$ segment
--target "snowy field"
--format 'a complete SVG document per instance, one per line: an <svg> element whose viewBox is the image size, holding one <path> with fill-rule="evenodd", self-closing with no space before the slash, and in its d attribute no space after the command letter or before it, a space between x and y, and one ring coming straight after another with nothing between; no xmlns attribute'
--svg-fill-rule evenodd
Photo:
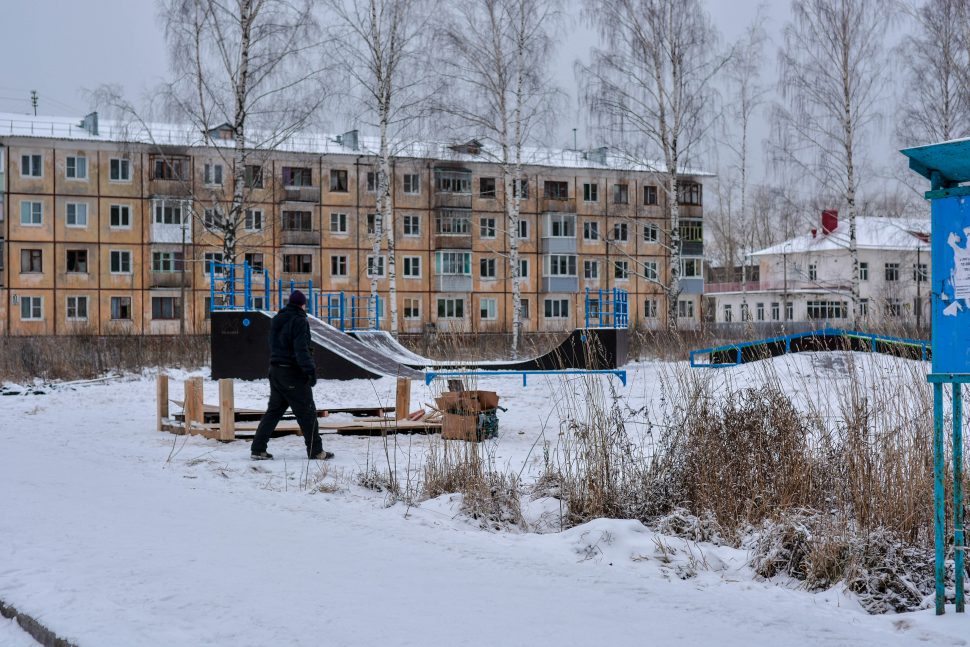
<svg viewBox="0 0 970 647"><path fill-rule="evenodd" d="M82 647L142 645L699 645L967 645L970 620L951 613L936 619L931 611L871 617L839 589L812 594L778 581L758 581L749 570L745 551L662 536L634 521L598 520L560 533L557 503L551 499L522 502L529 531L489 531L459 513L458 494L406 506L356 484L356 476L372 465L394 465L405 479L417 479L428 443L441 443L436 437L397 436L386 450L380 439L324 435L324 446L337 456L323 465L306 461L302 438L292 436L271 441L275 462L250 462L248 442L222 443L155 432L154 376L146 374L49 394L0 398L0 485L5 507L0 519L0 598ZM560 411L573 406L573 383L534 377L524 389L519 378L481 378L476 387L498 391L508 412L500 415L500 437L483 448L496 467L534 479L558 441ZM796 395L811 389L838 391L846 362L862 362L874 381L894 374L903 362L879 356L821 353L773 359L772 370ZM616 391L629 410L662 411L664 382L684 366L643 362L629 366L629 383ZM362 406L394 402L393 379L320 383L315 388L318 405ZM707 372L706 380L756 386L764 381L764 365ZM237 407L263 407L269 390L265 382L236 383ZM31 644L15 624L0 617L0 646ZM412 410L433 399L434 391L416 382L412 388ZM217 402L217 384L205 382L205 402ZM172 397L180 397L183 373L173 372Z"/></svg>

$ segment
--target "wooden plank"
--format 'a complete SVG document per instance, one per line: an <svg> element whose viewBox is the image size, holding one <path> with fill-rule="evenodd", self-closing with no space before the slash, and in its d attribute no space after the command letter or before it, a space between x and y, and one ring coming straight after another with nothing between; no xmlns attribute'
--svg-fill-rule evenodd
<svg viewBox="0 0 970 647"><path fill-rule="evenodd" d="M184 386L185 392L184 423L187 433L196 433L195 426L204 424L203 416L202 401L203 396L202 383L202 378L197 377L187 379Z"/></svg>
<svg viewBox="0 0 970 647"><path fill-rule="evenodd" d="M331 414L338 413L348 413L356 417L365 417L382 416L386 413L391 413L395 411L395 407L376 406L378 407L353 407L321 408L316 411L319 419L325 411ZM234 410L234 418L236 422L249 421L259 421L264 413L264 410L241 408ZM203 403L202 410L205 421L214 423L219 421L219 406ZM184 409L184 400L169 399L168 402ZM287 413L282 420L295 419L291 413ZM176 419L182 414L175 414Z"/></svg>
<svg viewBox="0 0 970 647"><path fill-rule="evenodd" d="M167 375L163 374L159 374L156 378L157 412L157 431L166 431L163 427L163 421L169 417L169 403L168 399L169 379Z"/></svg>
<svg viewBox="0 0 970 647"><path fill-rule="evenodd" d="M396 387L396 399L395 410L397 419L402 419L406 418L410 409L411 383L409 379L402 377L398 377Z"/></svg>
<svg viewBox="0 0 970 647"><path fill-rule="evenodd" d="M220 403L219 412L219 431L217 439L223 441L229 441L235 439L235 421L234 398L233 379L219 379L219 386Z"/></svg>

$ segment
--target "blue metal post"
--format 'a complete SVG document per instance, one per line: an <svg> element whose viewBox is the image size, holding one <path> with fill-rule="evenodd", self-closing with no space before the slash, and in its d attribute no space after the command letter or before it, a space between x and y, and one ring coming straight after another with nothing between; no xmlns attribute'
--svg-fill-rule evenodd
<svg viewBox="0 0 970 647"><path fill-rule="evenodd" d="M214 310L216 305L215 296L215 261L210 261L210 311Z"/></svg>
<svg viewBox="0 0 970 647"><path fill-rule="evenodd" d="M308 306L311 315L316 316L316 312L315 303L313 297L313 289L312 278L308 282L308 295L307 293Z"/></svg>
<svg viewBox="0 0 970 647"><path fill-rule="evenodd" d="M244 309L248 311L252 309L252 283L251 268L245 260L243 264L244 276Z"/></svg>
<svg viewBox="0 0 970 647"><path fill-rule="evenodd" d="M944 475L943 410L943 383L934 383L934 433L933 440L934 462L934 525L935 547L935 607L937 616L945 613L945 575L944 552L944 527L945 523L944 488L943 480Z"/></svg>
<svg viewBox="0 0 970 647"><path fill-rule="evenodd" d="M345 295L342 291L339 298L339 327L341 331L345 331Z"/></svg>
<svg viewBox="0 0 970 647"><path fill-rule="evenodd" d="M603 296L603 290L599 288L598 294L599 298L598 305L598 315L599 327L603 327L603 313L604 309Z"/></svg>
<svg viewBox="0 0 970 647"><path fill-rule="evenodd" d="M264 301L263 305L264 309L272 310L271 298L272 294L271 289L271 283L268 272L264 268L263 272L264 280Z"/></svg>
<svg viewBox="0 0 970 647"><path fill-rule="evenodd" d="M277 279L277 310L281 310L283 306L283 294L282 279Z"/></svg>
<svg viewBox="0 0 970 647"><path fill-rule="evenodd" d="M962 443L962 391L960 382L953 383L952 400L953 411L952 452L954 487L953 493L954 515L954 554L955 576L955 596L956 612L960 613L964 612L964 550L965 546L964 527L963 492L962 482L963 478Z"/></svg>

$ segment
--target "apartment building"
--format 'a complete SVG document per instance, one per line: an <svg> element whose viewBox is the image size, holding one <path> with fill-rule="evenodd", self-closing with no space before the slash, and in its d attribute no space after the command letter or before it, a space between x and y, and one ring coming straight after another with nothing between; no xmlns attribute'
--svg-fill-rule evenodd
<svg viewBox="0 0 970 647"><path fill-rule="evenodd" d="M819 222L808 233L749 254L756 271L744 287L739 281L706 284L706 298L711 302L705 314L716 324L727 325L749 322L776 330L780 324L795 329L835 326L844 327L853 321L851 289L852 271L847 222L840 222L837 210L823 211ZM930 326L930 252L928 219L856 217L856 230L860 279L860 308L863 321L885 325Z"/></svg>
<svg viewBox="0 0 970 647"><path fill-rule="evenodd" d="M98 119L95 113L81 119L0 114L0 335L98 334L189 334L207 332L210 287L206 261L222 260L220 236L213 225L232 196L234 176L226 149L203 145L202 133L171 125L154 126L151 131ZM670 271L664 197L652 173L622 163L606 149L584 151L528 150L518 242L523 280L521 304L525 332L567 330L583 324L586 290L621 288L629 291L630 321L650 326L665 325L666 299L653 278L664 280ZM429 329L506 333L511 327L513 308L500 169L479 142L458 145L422 144L409 147L393 164L398 313L400 333L418 333ZM386 245L375 256L372 244L382 225L375 216L376 146L353 132L336 137L318 135L294 138L277 151L254 153L244 173L246 215L237 245L238 258L284 283L313 281L315 290L361 296L369 294L372 276L378 283L382 329L389 329ZM682 176L683 291L678 306L682 326L693 326L701 317L703 237L703 172ZM224 126L211 133L231 148Z"/></svg>

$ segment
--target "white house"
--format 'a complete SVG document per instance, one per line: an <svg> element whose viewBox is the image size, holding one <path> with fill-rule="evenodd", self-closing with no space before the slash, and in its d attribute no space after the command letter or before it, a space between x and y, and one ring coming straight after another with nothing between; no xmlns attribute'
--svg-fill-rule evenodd
<svg viewBox="0 0 970 647"><path fill-rule="evenodd" d="M837 211L823 211L820 224L809 233L749 254L749 259L759 268L759 280L746 283L707 283L705 292L715 323L724 324L748 321L770 325L790 324L792 328L843 327L852 323L851 279L852 275L848 222L839 222ZM929 284L930 270L929 219L856 217L856 234L860 272L860 304L863 317L869 323L928 326L930 321Z"/></svg>

